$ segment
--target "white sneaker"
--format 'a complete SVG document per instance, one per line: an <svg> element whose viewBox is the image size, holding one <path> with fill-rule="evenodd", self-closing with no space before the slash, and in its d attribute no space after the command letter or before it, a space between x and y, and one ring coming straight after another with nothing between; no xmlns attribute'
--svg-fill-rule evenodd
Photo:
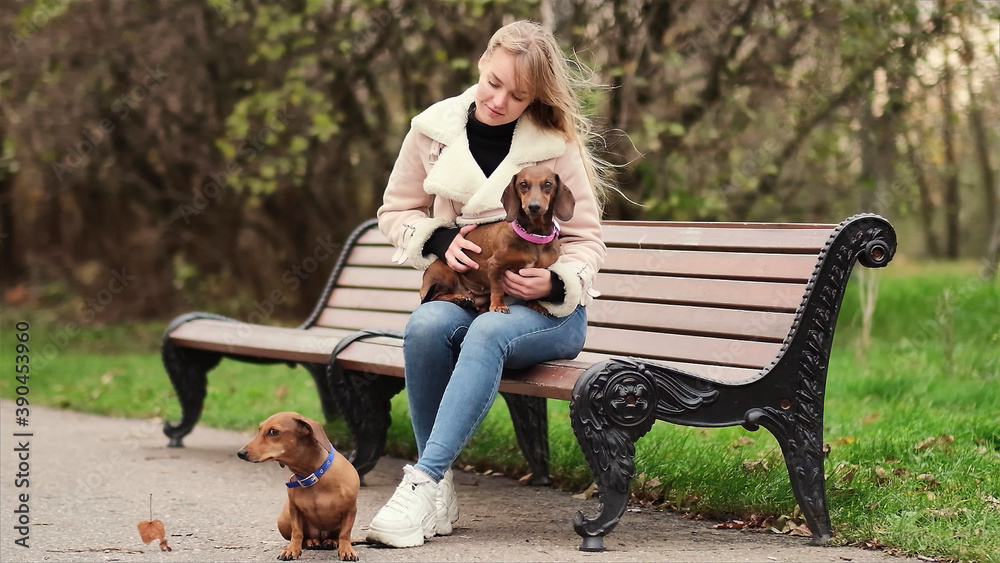
<svg viewBox="0 0 1000 563"><path fill-rule="evenodd" d="M435 531L436 535L450 535L453 531L453 524L459 519L459 511L457 497L453 479L453 472L449 469L438 484L438 489L436 499L436 527Z"/></svg>
<svg viewBox="0 0 1000 563"><path fill-rule="evenodd" d="M412 547L422 545L425 539L433 537L435 531L437 516L436 500L438 495L438 485L426 475L410 465L405 465L403 479L388 502L376 515L369 526L367 540L377 542L394 547Z"/></svg>

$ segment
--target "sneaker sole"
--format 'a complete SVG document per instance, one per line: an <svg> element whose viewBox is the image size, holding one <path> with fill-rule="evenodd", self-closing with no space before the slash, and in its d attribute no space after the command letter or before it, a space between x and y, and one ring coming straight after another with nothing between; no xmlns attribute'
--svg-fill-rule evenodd
<svg viewBox="0 0 1000 563"><path fill-rule="evenodd" d="M452 523L446 520L444 521L438 521L435 528L435 535L446 536L450 536L453 532L453 528Z"/></svg>
<svg viewBox="0 0 1000 563"><path fill-rule="evenodd" d="M396 532L385 532L374 529L370 529L365 539L370 542L375 542L398 548L415 547L425 544L425 539L424 534L419 530L414 530L403 535Z"/></svg>
<svg viewBox="0 0 1000 563"><path fill-rule="evenodd" d="M366 539L369 543L373 541L397 548L416 547L424 544L426 539L432 538L435 534L436 522L436 518L431 516L422 528L414 528L400 532L397 530L391 531L385 530L381 530L376 526L370 526Z"/></svg>

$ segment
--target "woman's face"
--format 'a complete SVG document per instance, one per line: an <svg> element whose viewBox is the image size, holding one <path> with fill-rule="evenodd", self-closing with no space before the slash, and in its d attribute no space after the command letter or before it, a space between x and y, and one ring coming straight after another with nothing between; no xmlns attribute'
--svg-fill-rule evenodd
<svg viewBox="0 0 1000 563"><path fill-rule="evenodd" d="M481 58L479 62L480 77L475 95L476 108L475 117L482 123L494 126L510 123L518 119L532 101L531 97L527 92L515 89L515 55L503 48L497 48L491 56Z"/></svg>

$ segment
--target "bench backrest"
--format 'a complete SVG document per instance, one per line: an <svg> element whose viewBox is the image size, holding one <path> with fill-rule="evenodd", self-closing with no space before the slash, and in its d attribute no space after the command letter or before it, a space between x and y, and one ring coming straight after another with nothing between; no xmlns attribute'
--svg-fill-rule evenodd
<svg viewBox="0 0 1000 563"><path fill-rule="evenodd" d="M628 355L660 360L707 378L724 382L743 381L753 376L775 359L790 329L821 251L836 225L606 221L603 229L609 254L594 286L602 294L588 309L588 334L583 356L596 360L599 356ZM417 293L423 272L391 263L393 249L375 227L359 233L356 243L342 264L324 308L317 310L311 326L342 330L377 328L403 330L409 314L420 302Z"/></svg>

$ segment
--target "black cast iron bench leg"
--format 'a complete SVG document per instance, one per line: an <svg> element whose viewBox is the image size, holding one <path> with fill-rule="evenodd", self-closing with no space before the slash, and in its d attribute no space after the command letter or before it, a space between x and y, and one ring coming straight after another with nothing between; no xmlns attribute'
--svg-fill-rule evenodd
<svg viewBox="0 0 1000 563"><path fill-rule="evenodd" d="M183 437L190 433L200 418L207 390L207 373L218 365L222 357L220 353L176 347L167 339L161 349L164 366L175 389L182 411L182 417L179 423L173 424L168 421L164 422L163 430L169 439L168 447L183 447Z"/></svg>
<svg viewBox="0 0 1000 563"><path fill-rule="evenodd" d="M547 416L547 402L546 398L520 395L502 392L501 394L507 403L516 437L520 448L532 471L532 477L528 484L535 486L550 486L552 482L548 467L549 451Z"/></svg>
<svg viewBox="0 0 1000 563"><path fill-rule="evenodd" d="M631 496L630 485L635 473L635 442L649 431L655 421L681 416L694 412L715 402L720 392L712 386L685 373L667 366L647 364L641 361L623 358L597 363L581 375L573 389L570 413L573 430L596 480L600 501L598 512L592 519L578 511L574 519L574 529L583 539L580 551L601 551L605 549L603 538L614 529L625 512Z"/></svg>

